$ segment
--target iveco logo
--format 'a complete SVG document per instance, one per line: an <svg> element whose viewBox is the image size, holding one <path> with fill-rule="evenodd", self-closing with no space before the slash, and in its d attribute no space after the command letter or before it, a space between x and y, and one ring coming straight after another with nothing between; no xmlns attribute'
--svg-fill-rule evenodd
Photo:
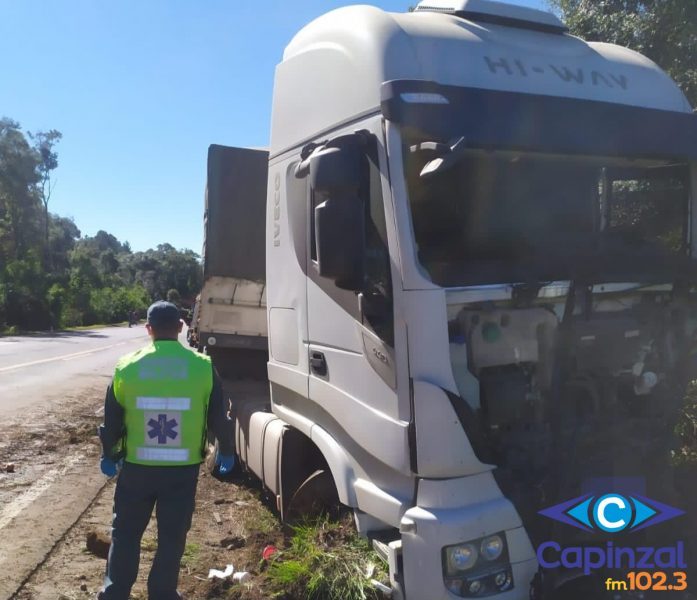
<svg viewBox="0 0 697 600"><path fill-rule="evenodd" d="M273 212L273 218L274 222L273 227L273 240L274 246L280 246L280 225L281 203L280 188L281 184L280 174L276 173L274 180L274 189Z"/></svg>
<svg viewBox="0 0 697 600"><path fill-rule="evenodd" d="M617 533L625 531L636 531L684 514L683 511L641 496L609 493L601 496L582 496L574 499L540 511L540 514L583 530L588 532L595 531L610 533Z"/></svg>

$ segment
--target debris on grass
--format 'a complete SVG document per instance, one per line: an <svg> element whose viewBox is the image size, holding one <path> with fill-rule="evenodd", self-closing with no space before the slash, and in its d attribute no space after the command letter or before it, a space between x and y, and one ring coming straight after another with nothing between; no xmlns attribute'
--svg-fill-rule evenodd
<svg viewBox="0 0 697 600"><path fill-rule="evenodd" d="M263 560L268 560L277 552L277 548L275 546L271 545L267 545L263 550L262 552L262 556Z"/></svg>
<svg viewBox="0 0 697 600"><path fill-rule="evenodd" d="M214 579L212 578L222 579L226 579L233 575L234 571L234 567L232 564L228 564L224 571L216 569L210 569L208 575L208 579Z"/></svg>

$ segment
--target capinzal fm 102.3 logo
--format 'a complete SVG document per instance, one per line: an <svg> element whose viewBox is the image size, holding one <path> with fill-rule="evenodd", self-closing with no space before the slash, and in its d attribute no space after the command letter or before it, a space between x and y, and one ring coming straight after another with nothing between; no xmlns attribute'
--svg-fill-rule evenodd
<svg viewBox="0 0 697 600"><path fill-rule="evenodd" d="M540 514L588 532L618 533L628 531L637 531L679 516L685 514L683 511L654 500L637 495L627 495L615 493L608 493L600 496L589 495L581 496L540 511Z"/></svg>

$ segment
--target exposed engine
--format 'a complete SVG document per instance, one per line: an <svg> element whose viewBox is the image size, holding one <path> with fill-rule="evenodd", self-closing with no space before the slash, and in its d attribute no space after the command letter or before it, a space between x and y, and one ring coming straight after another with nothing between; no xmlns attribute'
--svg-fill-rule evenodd
<svg viewBox="0 0 697 600"><path fill-rule="evenodd" d="M571 286L561 293L522 293L503 301L451 305L450 333L454 375L462 396L477 410L497 468L494 474L504 494L514 502L535 545L553 535L566 540L586 534L536 515L540 509L588 492L593 480L632 477L645 483L644 493L684 506L674 485L671 452L676 446L674 430L683 403L686 384L693 375L690 352L697 327L693 303L686 293L676 293L670 286L642 287L637 285ZM466 348L466 359L457 360L460 349Z"/></svg>

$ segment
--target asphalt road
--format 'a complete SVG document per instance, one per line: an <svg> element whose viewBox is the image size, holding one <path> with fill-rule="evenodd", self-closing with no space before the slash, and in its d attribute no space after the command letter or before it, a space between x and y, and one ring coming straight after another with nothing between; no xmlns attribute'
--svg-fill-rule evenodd
<svg viewBox="0 0 697 600"><path fill-rule="evenodd" d="M60 401L62 394L77 391L86 381L94 381L95 377L104 377L105 387L113 371L114 364L119 357L144 345L149 341L144 325L131 327L111 327L51 334L36 334L28 336L0 337L0 419L17 416L24 407L36 407L37 403L48 404Z"/></svg>

